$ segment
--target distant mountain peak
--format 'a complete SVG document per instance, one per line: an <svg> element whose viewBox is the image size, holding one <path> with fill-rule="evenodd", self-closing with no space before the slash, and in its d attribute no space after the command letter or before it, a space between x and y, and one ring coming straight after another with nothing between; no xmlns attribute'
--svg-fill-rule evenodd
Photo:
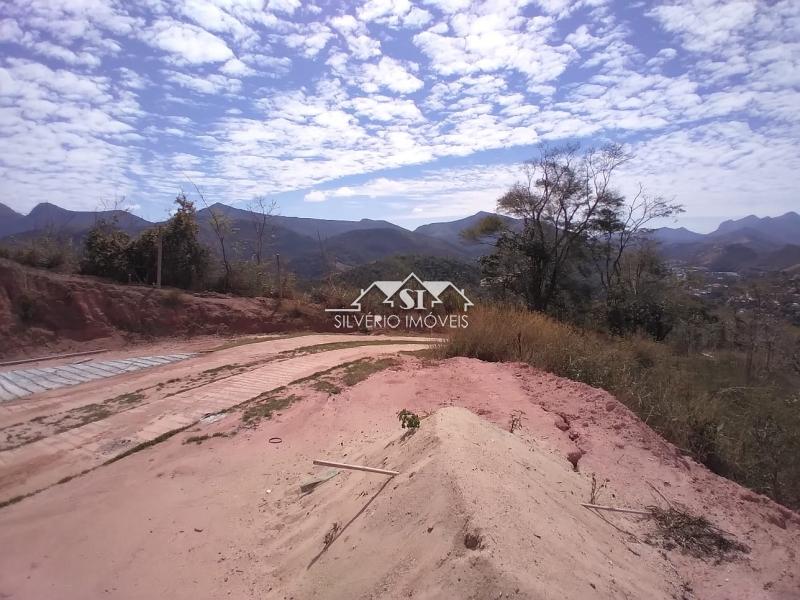
<svg viewBox="0 0 800 600"><path fill-rule="evenodd" d="M23 215L15 211L15 210L4 204L0 203L0 218L5 220L22 218Z"/></svg>
<svg viewBox="0 0 800 600"><path fill-rule="evenodd" d="M730 219L722 222L716 230L708 235L713 238L747 232L765 237L776 243L795 243L800 237L800 216L793 210L777 217L758 217L754 215L749 215L740 219Z"/></svg>

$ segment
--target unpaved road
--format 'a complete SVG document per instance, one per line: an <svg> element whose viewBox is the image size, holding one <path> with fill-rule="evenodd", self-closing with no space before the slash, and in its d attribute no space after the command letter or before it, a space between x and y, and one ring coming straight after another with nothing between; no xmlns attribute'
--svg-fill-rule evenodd
<svg viewBox="0 0 800 600"><path fill-rule="evenodd" d="M714 474L679 454L608 393L522 366L456 359L439 362L403 357L402 362L336 394L310 382L291 386L280 393L299 399L255 428L242 428L242 415L235 411L215 423L202 423L159 444L0 510L0 597L66 600L164 598L180 600L215 599L496 598L502 590L505 598L662 598L717 600L795 600L800 597L797 549L800 545L800 520L795 513ZM579 506L589 498L593 473L600 485L598 503L639 509L663 502L655 490L734 535L751 552L720 564L645 543L649 523L629 515L597 514ZM433 431L425 418L420 432L404 444L395 413L403 407L421 414L451 406L464 407L501 428L488 430L471 419ZM342 473L305 496L298 487L314 473L313 458L397 468L402 475L390 481L368 473ZM464 528L482 528L484 545L465 549ZM336 522L345 531L325 553L324 538ZM508 434L510 414L522 414L522 428ZM576 449L582 453L576 472L566 457ZM213 434L199 444L189 443L191 436Z"/></svg>
<svg viewBox="0 0 800 600"><path fill-rule="evenodd" d="M30 494L96 467L135 448L193 424L206 415L221 412L274 389L344 363L405 350L410 351L426 348L431 339L415 337L332 335L305 335L240 345L202 355L180 362L61 389L6 403L0 409L0 434L6 434L0 455L0 502ZM364 344L352 347L337 346Z"/></svg>

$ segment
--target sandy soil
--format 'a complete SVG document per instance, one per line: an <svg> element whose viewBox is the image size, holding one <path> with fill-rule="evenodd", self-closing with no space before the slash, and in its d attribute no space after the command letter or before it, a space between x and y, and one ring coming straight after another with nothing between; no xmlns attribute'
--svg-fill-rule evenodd
<svg viewBox="0 0 800 600"><path fill-rule="evenodd" d="M236 345L175 363L167 364L21 398L0 404L0 503L32 493L98 466L135 447L191 425L206 415L228 410L272 390L347 362L376 358L382 354L425 348L426 344L415 343L423 338L315 334L276 339Z"/></svg>
<svg viewBox="0 0 800 600"><path fill-rule="evenodd" d="M325 393L319 379L282 391L296 400L253 428L242 427L242 416L236 412L0 510L0 596L7 598L384 598L613 598L800 599L797 548L800 542L800 519L795 513L712 474L667 445L609 394L523 366L490 364L464 358L432 363L406 357L402 363L348 389L333 374L322 379L345 388L338 394ZM596 501L604 504L640 508L670 500L706 517L750 548L750 552L718 564L645 543L652 524L642 517L595 513L579 505L589 499L592 473L600 481L608 480ZM313 457L399 469L398 478L345 471L303 496L299 485L326 469L311 466ZM445 409L423 420L420 431L404 440L395 415L401 407L424 413ZM522 411L522 428L512 435L506 431L513 411ZM230 437L212 437L186 444L191 436L236 433Z"/></svg>

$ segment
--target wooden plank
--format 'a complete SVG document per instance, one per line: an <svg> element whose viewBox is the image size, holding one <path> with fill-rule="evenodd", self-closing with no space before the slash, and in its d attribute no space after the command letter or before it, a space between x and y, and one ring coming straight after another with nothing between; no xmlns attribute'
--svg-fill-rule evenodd
<svg viewBox="0 0 800 600"><path fill-rule="evenodd" d="M315 489L318 486L331 479L339 473L337 469L332 469L322 475L312 479L307 480L301 483L300 488L301 493L309 493Z"/></svg>
<svg viewBox="0 0 800 600"><path fill-rule="evenodd" d="M652 516L652 512L632 509L620 508L613 507L601 505L592 504L588 503L581 503L581 505L587 508L612 512L626 513L631 514L635 514L645 516Z"/></svg>
<svg viewBox="0 0 800 600"><path fill-rule="evenodd" d="M313 460L313 464L321 466L327 466L336 468L356 470L393 476L401 474L397 471L374 468L365 466L348 464L329 461L317 460Z"/></svg>

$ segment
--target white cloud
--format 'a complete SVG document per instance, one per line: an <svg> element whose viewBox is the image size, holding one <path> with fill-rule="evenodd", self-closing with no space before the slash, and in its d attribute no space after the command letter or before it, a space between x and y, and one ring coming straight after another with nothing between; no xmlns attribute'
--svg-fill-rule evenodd
<svg viewBox="0 0 800 600"><path fill-rule="evenodd" d="M352 15L347 14L335 17L331 19L331 24L343 37L353 58L360 60L366 60L370 58L381 54L380 45L379 41L370 37L364 22L358 20Z"/></svg>
<svg viewBox="0 0 800 600"><path fill-rule="evenodd" d="M315 190L308 193L304 196L304 201L314 203L324 202L327 198L324 192L317 190Z"/></svg>
<svg viewBox="0 0 800 600"><path fill-rule="evenodd" d="M779 165L781 156L799 156L800 6L796 1L667 0L636 19L603 0L419 0L362 0L349 6L302 4L297 0L151 0L137 4L90 0L41 0L4 5L0 36L9 52L0 61L0 132L7 152L0 151L0 191L5 197L41 200L40 189L74 207L113 188L137 189L143 206L182 183L175 169L182 169L226 202L275 191L304 190L350 175L361 175L448 158L453 161L501 148L510 154L543 140L612 138L637 142L644 155L640 172L656 183L689 193L689 187L657 169L664 164L683 172L698 190L705 171L734 199L736 182L757 180L760 163L771 178L762 197L784 206L792 174ZM374 178L369 181L374 198L392 202L399 215L455 216L483 205L499 186L468 172L452 171L406 178ZM368 189L364 184L319 192L331 200ZM472 181L467 188L453 188L452 175ZM177 143L185 158L172 156ZM648 35L648 27L661 28L656 36ZM681 163L681 144L688 149Z"/></svg>
<svg viewBox="0 0 800 600"><path fill-rule="evenodd" d="M290 14L294 13L302 4L300 0L268 0L267 5L269 9Z"/></svg>
<svg viewBox="0 0 800 600"><path fill-rule="evenodd" d="M218 74L191 75L184 73L171 71L165 73L169 79L180 86L193 91L204 94L218 94L227 92L232 93L239 91L241 87L241 82L237 79Z"/></svg>
<svg viewBox="0 0 800 600"><path fill-rule="evenodd" d="M255 54L244 54L240 57L242 61L256 69L259 76L276 77L287 73L291 70L292 62L290 58L284 57L269 56L257 53Z"/></svg>
<svg viewBox="0 0 800 600"><path fill-rule="evenodd" d="M637 157L624 171L628 190L641 180L651 191L673 198L686 206L688 213L694 217L742 216L751 214L759 208L767 188L770 197L769 208L774 215L797 209L796 174L800 168L800 155L797 151L797 139L783 134L767 135L756 131L747 123L739 121L722 121L660 135L632 147Z"/></svg>
<svg viewBox="0 0 800 600"><path fill-rule="evenodd" d="M446 34L439 29L431 28L414 36L413 41L429 58L431 67L440 74L446 76L488 72L497 72L513 69L525 75L534 83L542 83L552 81L562 74L571 60L576 57L575 50L567 44L549 45L548 40L555 35L552 19L543 17L523 18L518 7L508 7L504 10L493 11L490 7L485 7L479 12L461 12L453 16L450 22L450 35Z"/></svg>
<svg viewBox="0 0 800 600"><path fill-rule="evenodd" d="M454 14L466 10L470 5L470 0L424 0L426 4L435 8L446 14Z"/></svg>
<svg viewBox="0 0 800 600"><path fill-rule="evenodd" d="M220 69L221 72L232 77L241 77L252 76L256 74L256 71L241 60L237 58L232 58L225 63Z"/></svg>
<svg viewBox="0 0 800 600"><path fill-rule="evenodd" d="M234 57L232 50L228 47L224 40L200 27L180 22L170 18L164 18L157 21L143 33L143 38L152 45L176 56L178 62L192 64L217 63L226 61Z"/></svg>
<svg viewBox="0 0 800 600"><path fill-rule="evenodd" d="M101 63L101 59L89 52L81 52L77 53L69 49L46 41L31 43L31 48L38 54L51 58L57 59L70 65L84 65L92 67L98 67Z"/></svg>
<svg viewBox="0 0 800 600"><path fill-rule="evenodd" d="M181 12L207 31L216 32L228 32L240 39L255 35L251 28L213 2L206 0L184 0L180 8Z"/></svg>
<svg viewBox="0 0 800 600"><path fill-rule="evenodd" d="M425 171L417 177L399 178L377 177L360 184L324 190L326 198L366 198L390 203L394 211L388 218L400 221L407 220L456 218L482 210L493 211L496 207L496 201L520 176L519 166L515 164L499 165L478 165L470 167L437 169Z"/></svg>
<svg viewBox="0 0 800 600"><path fill-rule="evenodd" d="M411 63L405 63L384 55L377 64L373 63L363 65L362 73L364 77L361 83L361 88L368 92L375 92L382 88L401 94L407 94L418 91L424 86L424 82L409 71L416 66Z"/></svg>
<svg viewBox="0 0 800 600"><path fill-rule="evenodd" d="M314 58L326 47L333 35L330 29L325 25L321 23L311 23L309 24L296 27L296 32L283 37L282 40L289 48L301 50L302 55L306 58Z"/></svg>
<svg viewBox="0 0 800 600"><path fill-rule="evenodd" d="M737 34L745 29L752 21L756 13L757 4L756 0L731 1L725 0L683 0L678 2L654 7L650 13L657 19L667 31L680 35L686 48L693 51L706 52L721 48L733 41Z"/></svg>
<svg viewBox="0 0 800 600"><path fill-rule="evenodd" d="M403 26L411 28L420 28L430 23L433 18L432 14L427 10L417 7L413 7L408 13L403 16L402 21Z"/></svg>
<svg viewBox="0 0 800 600"><path fill-rule="evenodd" d="M114 88L106 78L85 76L27 61L12 60L4 67L0 67L0 135L4 140L3 148L13 148L13 152L0 152L0 192L22 210L27 210L40 201L47 200L80 209L94 209L103 197L122 195L133 186L128 167L136 161L136 145L141 138L133 126L141 110L128 92Z"/></svg>
<svg viewBox="0 0 800 600"><path fill-rule="evenodd" d="M14 19L2 19L0 22L0 41L17 43L22 42L25 36L22 30Z"/></svg>
<svg viewBox="0 0 800 600"><path fill-rule="evenodd" d="M358 9L358 18L365 22L374 22L394 28L402 27L413 28L419 28L430 22L433 18L430 12L422 8L415 6L408 0L369 0Z"/></svg>
<svg viewBox="0 0 800 600"><path fill-rule="evenodd" d="M388 122L420 121L424 119L422 113L413 101L406 99L396 99L388 96L374 95L367 97L357 97L347 101L347 107L352 109L356 115L373 121Z"/></svg>

